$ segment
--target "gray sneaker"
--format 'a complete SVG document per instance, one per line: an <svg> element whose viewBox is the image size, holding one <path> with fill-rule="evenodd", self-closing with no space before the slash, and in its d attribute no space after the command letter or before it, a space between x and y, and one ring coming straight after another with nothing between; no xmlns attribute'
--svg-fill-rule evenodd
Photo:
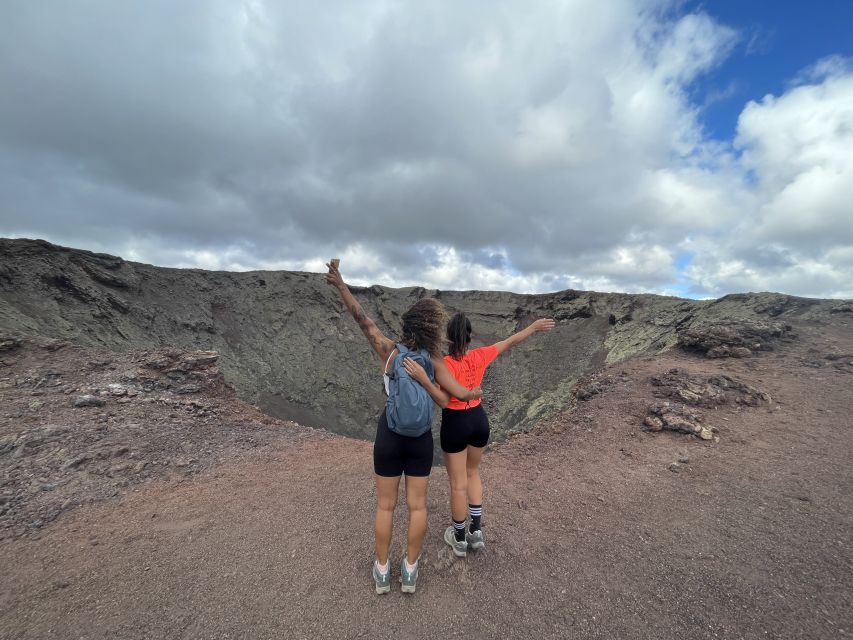
<svg viewBox="0 0 853 640"><path fill-rule="evenodd" d="M483 535L482 530L479 529L473 532L467 531L465 536L467 544L469 545L471 549L476 550L483 549L485 546L484 536Z"/></svg>
<svg viewBox="0 0 853 640"><path fill-rule="evenodd" d="M468 544L465 540L457 541L455 537L455 531L453 526L448 526L444 534L444 540L451 548L455 556L460 557L466 557Z"/></svg>
<svg viewBox="0 0 853 640"><path fill-rule="evenodd" d="M391 577L390 562L386 573L381 573L378 568L375 560L373 566L373 577L375 581L376 591L377 594L382 594L390 592L390 575Z"/></svg>
<svg viewBox="0 0 853 640"><path fill-rule="evenodd" d="M401 584L401 591L404 593L415 593L416 589L416 584L418 576L418 562L414 563L414 568L411 573L406 570L406 559L404 558L401 562L401 574L400 578Z"/></svg>

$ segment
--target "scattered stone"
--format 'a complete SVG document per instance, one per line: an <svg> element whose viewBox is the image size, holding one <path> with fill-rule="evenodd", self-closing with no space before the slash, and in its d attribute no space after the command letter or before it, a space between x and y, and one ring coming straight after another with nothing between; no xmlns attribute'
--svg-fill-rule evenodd
<svg viewBox="0 0 853 640"><path fill-rule="evenodd" d="M67 461L61 466L61 470L64 471L71 469L74 469L84 464L90 460L89 456L84 454L80 456L73 458Z"/></svg>
<svg viewBox="0 0 853 640"><path fill-rule="evenodd" d="M74 405L76 407L97 407L104 406L107 402L103 399L93 395L84 395L79 397L75 400Z"/></svg>
<svg viewBox="0 0 853 640"><path fill-rule="evenodd" d="M680 464L676 462L672 462L668 467L670 471L674 473L678 473L680 472L682 468Z"/></svg>
<svg viewBox="0 0 853 640"><path fill-rule="evenodd" d="M699 352L710 358L740 357L749 357L755 351L772 349L772 343L782 338L790 328L788 326L773 322L763 322L757 321L738 321L722 323L714 325L698 326L678 330L677 344L686 350Z"/></svg>
<svg viewBox="0 0 853 640"><path fill-rule="evenodd" d="M648 431L657 432L663 430L664 423L658 416L650 415L645 417L643 424L648 427Z"/></svg>
<svg viewBox="0 0 853 640"><path fill-rule="evenodd" d="M685 455L683 455L678 458L678 463L681 464L687 464L691 461L690 460L689 456Z"/></svg>
<svg viewBox="0 0 853 640"><path fill-rule="evenodd" d="M175 389L175 393L180 394L189 394L200 393L201 389L200 385L196 384L185 384L180 386Z"/></svg>
<svg viewBox="0 0 853 640"><path fill-rule="evenodd" d="M4 453L13 450L17 446L18 436L15 434L8 434L0 437L0 453Z"/></svg>
<svg viewBox="0 0 853 640"><path fill-rule="evenodd" d="M0 352L12 351L20 347L22 343L22 339L16 336L6 335L0 335Z"/></svg>
<svg viewBox="0 0 853 640"><path fill-rule="evenodd" d="M585 401L601 393L615 382L613 376L606 374L595 373L578 381L573 391L574 397L579 401Z"/></svg>
<svg viewBox="0 0 853 640"><path fill-rule="evenodd" d="M37 411L43 407L44 407L45 403L43 401L35 400L31 402L30 402L28 406L29 410L32 411Z"/></svg>
<svg viewBox="0 0 853 640"><path fill-rule="evenodd" d="M108 390L111 395L116 396L125 396L128 392L128 388L125 386L117 383L113 383L108 385Z"/></svg>
<svg viewBox="0 0 853 640"><path fill-rule="evenodd" d="M130 468L130 463L121 463L114 465L110 466L107 471L107 475L112 477L113 476L120 474Z"/></svg>
<svg viewBox="0 0 853 640"><path fill-rule="evenodd" d="M675 367L662 375L652 377L651 382L657 389L655 393L656 397L668 397L691 405L712 408L727 404L758 406L772 403L771 395L726 375L717 375L705 377L696 376Z"/></svg>
<svg viewBox="0 0 853 640"><path fill-rule="evenodd" d="M703 424L703 415L681 404L666 402L652 404L648 409L649 415L644 419L644 423L649 431L659 431L664 429L694 435L704 440L713 439L713 428Z"/></svg>

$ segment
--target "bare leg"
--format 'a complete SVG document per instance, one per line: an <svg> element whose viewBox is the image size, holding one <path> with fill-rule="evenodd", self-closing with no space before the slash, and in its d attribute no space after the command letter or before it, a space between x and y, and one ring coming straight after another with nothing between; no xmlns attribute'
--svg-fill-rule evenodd
<svg viewBox="0 0 853 640"><path fill-rule="evenodd" d="M400 480L400 476L392 477L385 477L376 475L377 499L377 508L375 524L375 537L376 557L380 564L384 565L388 560L393 528L393 515L397 501Z"/></svg>
<svg viewBox="0 0 853 640"><path fill-rule="evenodd" d="M444 459L450 485L451 516L456 522L465 521L467 514L468 482L466 468L467 453L464 449L462 452L454 453L444 453Z"/></svg>
<svg viewBox="0 0 853 640"><path fill-rule="evenodd" d="M467 446L467 462L466 466L467 486L467 495L468 503L475 505L482 504L483 494L482 482L480 476L479 467L485 447L477 447Z"/></svg>
<svg viewBox="0 0 853 640"><path fill-rule="evenodd" d="M417 561L421 553L427 528L427 502L428 476L420 477L414 477L406 476L406 499L409 513L407 559L411 564Z"/></svg>

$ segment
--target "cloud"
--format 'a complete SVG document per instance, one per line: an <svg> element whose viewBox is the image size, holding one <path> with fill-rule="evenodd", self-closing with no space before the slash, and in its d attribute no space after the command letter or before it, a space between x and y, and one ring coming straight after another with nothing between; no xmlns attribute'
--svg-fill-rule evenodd
<svg viewBox="0 0 853 640"><path fill-rule="evenodd" d="M781 96L770 95L746 105L740 117L735 145L741 151L740 166L753 177L753 184L747 190L754 203L713 249L708 246L690 274L703 292L713 295L732 290L781 290L796 294L826 297L852 297L853 291L851 282L853 245L853 156L849 151L853 146L853 74L848 63L837 57L817 63Z"/></svg>
<svg viewBox="0 0 853 640"><path fill-rule="evenodd" d="M0 234L33 236L158 264L225 269L287 268L319 270L330 255L342 256L345 275L358 283L417 284L442 288L493 288L540 291L567 287L668 292L685 278L698 296L757 286L816 294L845 290L836 281L849 231L849 143L850 73L842 58L819 62L780 96L769 96L745 106L735 141L711 141L701 126L701 106L691 99L691 83L723 62L742 35L700 11L686 13L679 2L640 0L545 2L402 3L380 0L323 4L225 1L180 5L158 0L132 6L96 0L83 12L76 3L16 3L0 23L0 81L16 89L0 98ZM780 255L797 276L773 279ZM686 251L697 254L680 276L674 262Z"/></svg>

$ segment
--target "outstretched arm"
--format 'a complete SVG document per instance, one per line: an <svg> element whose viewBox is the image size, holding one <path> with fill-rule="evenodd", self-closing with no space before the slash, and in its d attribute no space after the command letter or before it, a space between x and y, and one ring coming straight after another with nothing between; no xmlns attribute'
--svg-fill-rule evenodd
<svg viewBox="0 0 853 640"><path fill-rule="evenodd" d="M526 328L514 334L508 338L495 344L498 356L512 347L522 342L535 333L542 331L549 331L554 328L556 322L552 319L538 319Z"/></svg>
<svg viewBox="0 0 853 640"><path fill-rule="evenodd" d="M451 396L443 383L435 384L428 376L422 366L410 358L405 358L403 364L410 376L422 385L437 404L442 408L446 408ZM436 379L439 380L438 363L450 379L454 388L450 390L456 398L465 401L476 399L483 395L480 386L470 391L457 382L441 360L432 357L432 362L436 372ZM456 395L457 390L461 395Z"/></svg>
<svg viewBox="0 0 853 640"><path fill-rule="evenodd" d="M337 268L330 264L327 264L329 271L326 275L326 281L336 287L345 305L357 322L372 347L382 359L387 359L395 347L394 342L386 337L378 328L374 321L368 317L343 280Z"/></svg>

